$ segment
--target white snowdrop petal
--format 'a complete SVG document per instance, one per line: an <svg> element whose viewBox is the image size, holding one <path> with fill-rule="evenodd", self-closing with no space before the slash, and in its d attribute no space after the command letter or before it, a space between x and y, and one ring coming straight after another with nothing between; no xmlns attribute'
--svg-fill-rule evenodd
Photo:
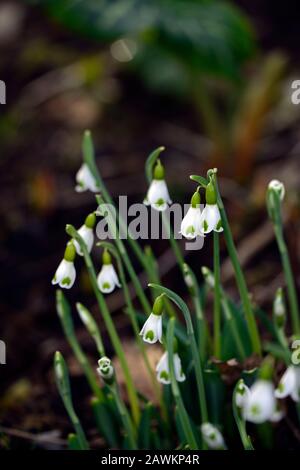
<svg viewBox="0 0 300 470"><path fill-rule="evenodd" d="M75 281L76 277L76 271L74 265L74 263L63 259L59 265L57 269L53 279L52 280L52 284L55 285L57 284L62 288L70 289L73 285Z"/></svg>
<svg viewBox="0 0 300 470"><path fill-rule="evenodd" d="M94 236L93 229L90 228L85 225L83 225L78 231L79 235L81 236L85 243L87 247L87 249L89 253L91 252L94 241ZM79 244L76 240L73 241L77 254L81 256L83 255L82 251Z"/></svg>
<svg viewBox="0 0 300 470"><path fill-rule="evenodd" d="M156 315L152 313L151 313L141 329L140 334L143 338L144 341L149 343L152 344L156 343L159 340L161 343L162 331L162 320L161 315Z"/></svg>
<svg viewBox="0 0 300 470"><path fill-rule="evenodd" d="M176 352L173 356L174 362L175 375L176 379L178 382L182 382L186 380L186 377L184 373L183 372L182 367L181 360L178 354Z"/></svg>
<svg viewBox="0 0 300 470"><path fill-rule="evenodd" d="M76 175L76 180L77 184L75 188L76 192L82 192L88 190L95 192L99 191L99 186L98 186L96 181L89 168L84 162L81 167L78 171Z"/></svg>
<svg viewBox="0 0 300 470"><path fill-rule="evenodd" d="M168 204L171 204L172 202L170 198L167 186L165 180L157 180L153 179L148 190L148 192L144 202L147 205L152 205L150 206L159 211L163 211L167 209Z"/></svg>
<svg viewBox="0 0 300 470"><path fill-rule="evenodd" d="M220 431L214 426L210 423L203 423L201 426L201 430L202 436L204 440L210 449L220 449L225 448L225 444L224 439Z"/></svg>
<svg viewBox="0 0 300 470"><path fill-rule="evenodd" d="M98 286L101 292L104 293L110 293L114 290L116 286L120 288L120 284L114 268L112 264L107 264L109 265L104 264L101 269L101 270L98 275L97 280Z"/></svg>
<svg viewBox="0 0 300 470"><path fill-rule="evenodd" d="M263 380L257 380L251 388L249 398L248 398L243 411L244 418L249 421L255 423L262 423L270 419L274 413L276 409L276 404L274 392L274 388L273 384L269 381Z"/></svg>
<svg viewBox="0 0 300 470"><path fill-rule="evenodd" d="M196 238L197 235L202 235L200 228L201 213L200 208L198 208L190 207L187 212L181 223L181 228L180 232L185 238L190 239Z"/></svg>
<svg viewBox="0 0 300 470"><path fill-rule="evenodd" d="M242 409L245 407L246 403L249 398L250 394L250 388L243 383L240 383L238 387L237 391L235 395L235 399L236 405L237 407Z"/></svg>
<svg viewBox="0 0 300 470"><path fill-rule="evenodd" d="M295 373L294 366L289 366L286 370L283 375L276 390L275 391L275 397L280 399L292 394L293 390L295 389L296 383L296 377Z"/></svg>

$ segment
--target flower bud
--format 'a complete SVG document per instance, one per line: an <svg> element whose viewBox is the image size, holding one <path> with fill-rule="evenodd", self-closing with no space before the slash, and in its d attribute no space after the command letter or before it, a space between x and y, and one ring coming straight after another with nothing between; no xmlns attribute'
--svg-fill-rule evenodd
<svg viewBox="0 0 300 470"><path fill-rule="evenodd" d="M109 384L109 385L113 383L114 379L114 369L110 359L108 357L104 356L100 359L99 358L97 371L98 373L105 383Z"/></svg>
<svg viewBox="0 0 300 470"><path fill-rule="evenodd" d="M214 289L215 283L214 275L210 269L204 266L201 269L204 280L209 289Z"/></svg>
<svg viewBox="0 0 300 470"><path fill-rule="evenodd" d="M278 328L282 328L284 326L286 319L286 309L283 292L282 288L279 288L276 293L273 304L273 317L274 321Z"/></svg>

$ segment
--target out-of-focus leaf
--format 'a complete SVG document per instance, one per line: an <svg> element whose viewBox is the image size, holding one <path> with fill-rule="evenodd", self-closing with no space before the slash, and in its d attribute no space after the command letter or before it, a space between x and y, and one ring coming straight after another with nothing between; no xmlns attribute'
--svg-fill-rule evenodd
<svg viewBox="0 0 300 470"><path fill-rule="evenodd" d="M96 423L98 429L101 435L103 435L107 442L111 447L118 447L120 443L120 436L118 432L118 426L111 410L109 404L103 402L97 398L94 397L91 401L91 405Z"/></svg>
<svg viewBox="0 0 300 470"><path fill-rule="evenodd" d="M156 45L178 58L191 68L199 69L205 73L213 74L225 77L236 78L238 74L240 65L251 55L254 49L254 41L251 28L247 20L237 8L225 1L199 0L79 0L35 0L35 3L43 5L52 16L71 29L86 36L104 41L112 41L121 37L130 37L136 40L138 44L138 54L140 44L147 44Z"/></svg>
<svg viewBox="0 0 300 470"><path fill-rule="evenodd" d="M151 447L151 422L153 410L153 405L149 401L145 407L142 414L139 426L138 439L139 437L139 448L149 450Z"/></svg>
<svg viewBox="0 0 300 470"><path fill-rule="evenodd" d="M215 424L219 424L223 422L224 409L225 399L225 386L221 378L218 370L211 369L207 369L204 371L205 377L205 382L206 394L209 398L208 402L210 421Z"/></svg>
<svg viewBox="0 0 300 470"><path fill-rule="evenodd" d="M251 345L246 323L243 315L240 309L232 302L228 300L229 307L231 311L232 317L236 324L240 338L242 342L247 356L251 355ZM237 350L235 341L230 328L229 321L225 320L221 339L222 343L221 346L222 350L221 355L223 361L233 358L238 358L239 354Z"/></svg>

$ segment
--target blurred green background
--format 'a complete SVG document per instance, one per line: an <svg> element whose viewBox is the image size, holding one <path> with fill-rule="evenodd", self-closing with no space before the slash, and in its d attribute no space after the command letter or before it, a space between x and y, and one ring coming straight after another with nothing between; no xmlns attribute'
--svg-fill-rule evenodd
<svg viewBox="0 0 300 470"><path fill-rule="evenodd" d="M128 194L131 201L142 201L146 188L143 172L145 158L154 147L166 145L164 158L169 186L174 199L186 203L193 186L187 177L191 174L202 174L210 167L218 166L222 188L240 255L255 301L268 308L275 290L283 281L271 228L267 222L264 204L265 187L271 178L283 179L288 195L285 210L286 233L296 275L299 281L299 140L300 106L291 105L291 82L299 77L299 12L296 1L289 2L289 7L266 0L228 2L213 0L30 0L21 2L5 0L0 3L0 78L7 84L7 105L0 105L0 189L1 193L0 260L1 264L0 337L7 342L7 366L1 366L0 425L7 430L0 446L32 446L35 442L34 435L50 432L46 446L62 446L58 431L69 427L67 419L62 413L51 372L53 350L58 349L69 355L54 308L54 293L50 282L66 241L63 228L68 221L79 227L87 212L95 208L91 194L78 195L74 191L74 176L81 163L81 139L83 130L90 127L94 136L99 167L113 195ZM180 280L167 244L156 241L152 248L163 262L164 282L180 290ZM128 323L121 310L122 300L117 293L109 299L118 326L126 338ZM78 285L70 292L71 300L89 299L90 290L84 272L80 272ZM186 255L198 274L202 264L211 265L209 241L198 257ZM222 269L224 284L235 295L235 289L228 260L224 257ZM82 395L81 371L74 362L72 372L78 382L78 394ZM92 348L83 330L79 330L79 335L86 349Z"/></svg>

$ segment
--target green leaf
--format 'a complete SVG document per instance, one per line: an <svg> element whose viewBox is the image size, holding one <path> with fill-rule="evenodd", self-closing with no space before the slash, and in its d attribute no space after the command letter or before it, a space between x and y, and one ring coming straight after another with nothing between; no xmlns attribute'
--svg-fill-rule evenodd
<svg viewBox="0 0 300 470"><path fill-rule="evenodd" d="M75 435L77 434L70 433L68 436L68 449L71 450L81 450L81 447L77 436Z"/></svg>
<svg viewBox="0 0 300 470"><path fill-rule="evenodd" d="M191 70L195 69L205 73L226 77L234 78L238 77L240 65L254 52L255 44L252 30L248 21L238 8L225 1L201 0L79 0L36 0L36 3L42 5L58 21L77 33L98 40L110 42L123 37L132 37L137 43L138 55L143 53L143 45L156 46L173 56Z"/></svg>
<svg viewBox="0 0 300 470"><path fill-rule="evenodd" d="M139 426L138 432L139 440L139 448L147 450L151 449L151 422L154 408L152 403L148 402L150 403L147 403L142 413L141 420Z"/></svg>
<svg viewBox="0 0 300 470"><path fill-rule="evenodd" d="M114 448L119 447L120 443L120 433L118 432L119 426L116 420L115 415L112 411L111 407L109 403L103 403L103 401L97 398L93 398L91 401L91 405L93 412L95 421L98 429L101 435L103 435L105 439L110 446Z"/></svg>

